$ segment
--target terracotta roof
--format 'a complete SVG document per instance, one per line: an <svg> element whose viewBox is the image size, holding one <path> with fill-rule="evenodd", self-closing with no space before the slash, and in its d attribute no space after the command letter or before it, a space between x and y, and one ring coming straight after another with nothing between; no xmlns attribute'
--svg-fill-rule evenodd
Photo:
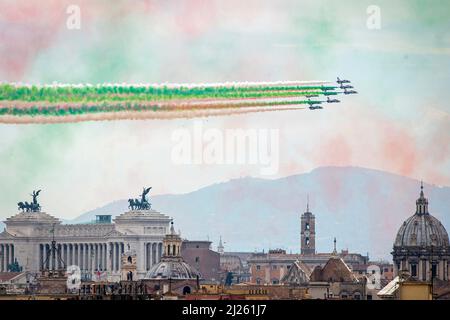
<svg viewBox="0 0 450 320"><path fill-rule="evenodd" d="M22 272L0 272L0 282L5 282L10 281L19 276L20 275L25 274Z"/></svg>
<svg viewBox="0 0 450 320"><path fill-rule="evenodd" d="M317 266L313 271L311 275L311 281L314 282L356 282L358 281L356 277L344 261L340 258L334 257L335 258L330 258L323 268Z"/></svg>

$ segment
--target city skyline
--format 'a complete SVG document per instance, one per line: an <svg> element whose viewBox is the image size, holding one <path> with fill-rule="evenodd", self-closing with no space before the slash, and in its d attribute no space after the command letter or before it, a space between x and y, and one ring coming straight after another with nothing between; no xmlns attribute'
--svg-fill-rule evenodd
<svg viewBox="0 0 450 320"><path fill-rule="evenodd" d="M1 125L0 160L2 164L0 194L0 217L4 219L11 209L11 200L22 198L22 191L46 186L47 206L64 217L72 217L115 199L125 198L129 190L152 181L159 181L155 194L175 194L193 191L205 186L246 176L274 179L310 171L321 166L358 166L390 172L440 185L450 186L448 137L449 111L446 102L450 97L444 85L449 82L447 70L449 50L448 23L443 9L449 4L422 5L420 1L391 3L380 1L381 29L367 28L369 3L348 1L313 3L286 1L280 3L197 1L194 5L140 1L133 7L122 1L107 5L103 2L80 1L81 30L68 30L66 25L68 1L35 3L2 1L0 9L4 23L0 51L3 57L0 67L1 82L51 83L55 81L68 83L139 82L199 82L305 80L333 80L338 76L351 79L360 93L345 102L318 112L290 111L202 118L195 120L183 119L47 125ZM173 146L172 133L180 129L192 131L198 122L207 130L279 130L279 171L273 176L261 176L259 165L174 165L171 158ZM68 207L58 200L60 189L69 190L67 198L73 205Z"/></svg>

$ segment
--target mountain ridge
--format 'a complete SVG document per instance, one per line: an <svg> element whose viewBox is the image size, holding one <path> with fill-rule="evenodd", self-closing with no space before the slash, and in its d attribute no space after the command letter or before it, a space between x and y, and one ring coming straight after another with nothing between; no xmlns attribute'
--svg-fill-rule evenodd
<svg viewBox="0 0 450 320"><path fill-rule="evenodd" d="M183 237L191 239L210 239L216 246L221 235L227 251L260 251L275 248L282 248L289 252L299 252L300 232L300 215L305 211L308 194L310 201L310 209L316 217L316 248L318 252L331 252L333 247L332 239L337 238L338 248L360 253L365 255L368 251L372 258L389 259L393 241L401 223L415 212L415 201L419 195L420 184L418 180L379 170L353 166L347 167L328 166L314 169L309 172L273 179L256 178L247 176L216 183L182 194L167 194L150 196L151 207L174 218L176 228L183 231ZM450 187L425 184L425 195L430 199L430 213L437 217L449 231L450 224ZM71 220L66 220L62 223L82 223L94 221L96 214L110 214L114 217L128 210L127 198L113 201L89 211Z"/></svg>
<svg viewBox="0 0 450 320"><path fill-rule="evenodd" d="M299 252L299 217L305 208L307 195L309 194L311 211L316 215L317 233L317 250L323 252L332 250L332 240L335 235L338 239L338 247L365 254L367 251L378 258L389 258L393 240L398 229L403 221L414 213L415 200L418 196L420 184L418 180L378 170L359 167L330 167L318 167L310 172L273 179L267 179L244 177L209 185L187 193L158 195L151 197L152 207L173 217L177 226L183 231L183 235L191 239L209 239L217 244L220 235L226 240L230 250L251 251L280 247L293 252ZM450 187L425 184L425 194L430 197L430 210L447 228L450 224L448 216L450 193ZM114 216L128 210L126 199L111 202L99 208L90 211L68 222L75 223L94 220L96 214L110 214ZM388 214L391 209L396 214ZM355 229L355 223L360 226Z"/></svg>

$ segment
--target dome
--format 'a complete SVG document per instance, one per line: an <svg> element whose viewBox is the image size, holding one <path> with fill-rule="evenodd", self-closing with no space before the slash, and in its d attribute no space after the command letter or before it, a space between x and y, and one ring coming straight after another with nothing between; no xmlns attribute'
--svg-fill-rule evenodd
<svg viewBox="0 0 450 320"><path fill-rule="evenodd" d="M400 228L397 234L394 247L413 247L422 246L449 247L449 239L447 231L440 221L428 213L428 201L424 196L422 184L419 198L416 202L416 213L405 221Z"/></svg>
<svg viewBox="0 0 450 320"><path fill-rule="evenodd" d="M449 246L449 238L447 232L441 222L430 214L422 215L415 214L406 220L400 228L397 234L394 246L399 247L428 246L437 246L444 247Z"/></svg>
<svg viewBox="0 0 450 320"><path fill-rule="evenodd" d="M145 278L148 279L196 279L197 277L202 278L199 272L181 259L165 259L150 268Z"/></svg>
<svg viewBox="0 0 450 320"><path fill-rule="evenodd" d="M151 267L145 278L146 279L197 279L197 275L200 279L201 277L200 273L194 268L184 261L180 253L182 240L179 234L176 233L173 226L173 221L171 224L170 233L166 235L163 241L164 254L159 263L158 263Z"/></svg>

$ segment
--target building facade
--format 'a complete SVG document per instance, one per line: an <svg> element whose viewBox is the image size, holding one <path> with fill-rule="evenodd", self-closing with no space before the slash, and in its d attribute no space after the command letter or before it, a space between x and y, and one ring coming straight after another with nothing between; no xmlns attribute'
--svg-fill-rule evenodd
<svg viewBox="0 0 450 320"><path fill-rule="evenodd" d="M213 281L220 281L220 253L211 250L211 241L197 241L183 240L181 247L181 255L186 262L197 269L201 274L203 279Z"/></svg>
<svg viewBox="0 0 450 320"><path fill-rule="evenodd" d="M316 253L315 244L315 237L316 233L315 228L315 216L310 212L309 207L309 200L308 202L306 211L302 214L301 219L301 232L300 236L301 242L301 255L313 255Z"/></svg>
<svg viewBox="0 0 450 320"><path fill-rule="evenodd" d="M44 212L21 212L5 220L6 228L0 235L0 272L8 271L8 266L16 260L23 270L36 275L46 270L63 269L71 264L79 267L82 275L92 275L99 271L106 272L108 281L117 281L122 280L121 263L122 254L126 251L132 251L136 253L136 272L135 279L143 278L153 265L159 262L163 251L162 243L164 236L168 233L171 219L166 215L154 210L134 210L126 212L116 217L112 223L110 219L100 218L95 223L81 224L62 224L61 220ZM51 250L52 240L56 241L56 253Z"/></svg>
<svg viewBox="0 0 450 320"><path fill-rule="evenodd" d="M163 255L160 262L151 267L143 281L149 289L148 293L158 292L160 294L170 294L185 295L199 289L199 282L202 277L201 273L194 267L190 265L183 258L181 254L182 240L179 234L175 233L173 222L169 233L163 238Z"/></svg>
<svg viewBox="0 0 450 320"><path fill-rule="evenodd" d="M324 266L332 257L339 257L352 268L368 264L369 256L364 256L358 253L350 253L347 249L337 253L336 244L336 237L334 240L334 250L329 253L317 253L315 245L316 235L316 220L314 215L309 209L309 203L305 212L301 215L300 228L300 254L287 254L285 250L279 249L271 250L267 253L261 252L252 254L248 259L248 264L251 276L250 282L258 284L279 284L289 272L289 268L298 261L305 265L312 270L317 266Z"/></svg>
<svg viewBox="0 0 450 320"><path fill-rule="evenodd" d="M429 281L433 279L448 281L450 274L449 270L450 266L450 250L449 237L447 231L440 221L430 214L428 210L428 200L424 195L422 184L420 195L416 202L416 212L401 225L396 237L393 248L394 271L395 277L401 273L406 273L413 279L419 281Z"/></svg>

